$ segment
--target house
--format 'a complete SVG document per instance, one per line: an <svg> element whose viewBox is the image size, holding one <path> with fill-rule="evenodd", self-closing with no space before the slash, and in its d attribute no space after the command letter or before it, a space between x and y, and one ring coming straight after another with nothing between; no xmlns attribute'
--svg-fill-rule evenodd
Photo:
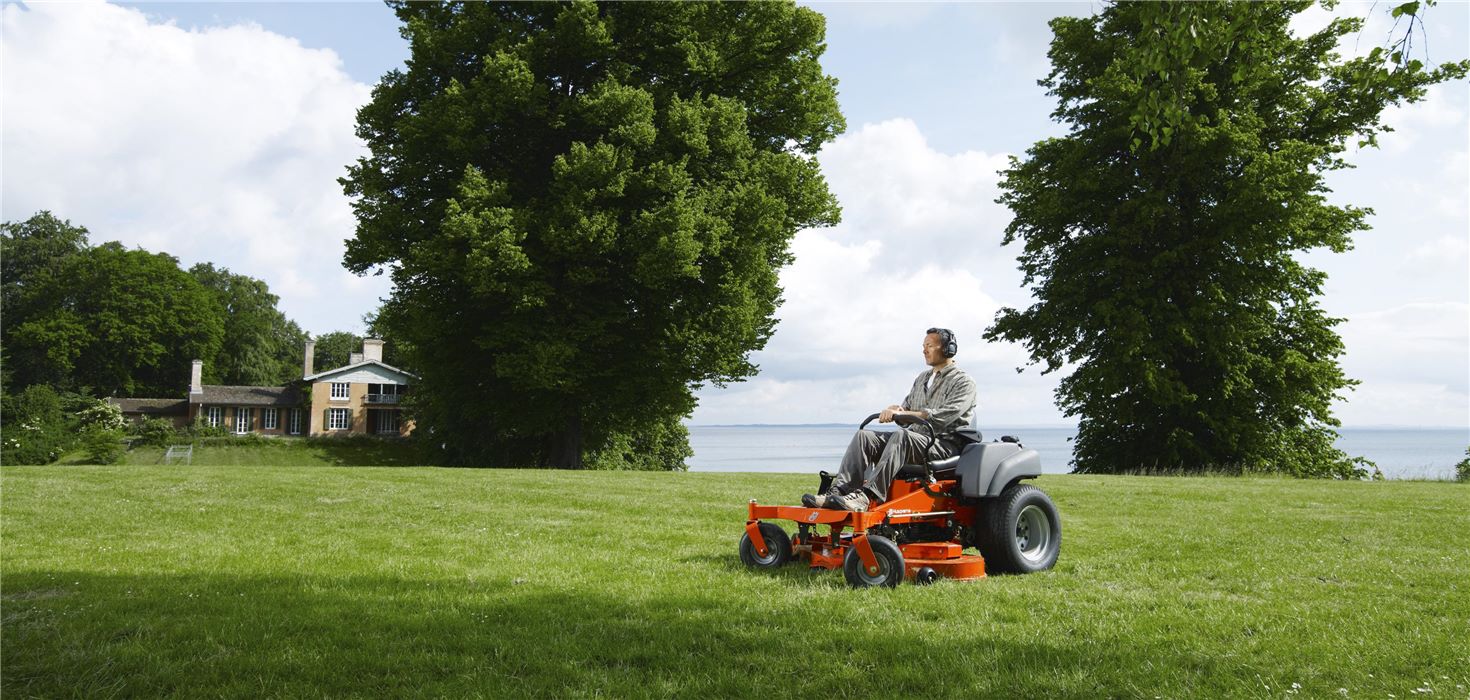
<svg viewBox="0 0 1470 700"><path fill-rule="evenodd" d="M362 352L351 354L348 365L320 373L313 373L314 341L307 341L304 358L303 380L309 400L311 435L366 433L381 435L408 435L412 430L412 422L402 420L400 402L417 376L386 364L382 360L383 341L379 339L364 339Z"/></svg>
<svg viewBox="0 0 1470 700"><path fill-rule="evenodd" d="M222 427L231 433L294 436L320 436L362 434L405 436L412 432L412 421L403 419L400 402L417 376L382 362L383 340L365 339L362 352L351 354L348 365L317 373L313 368L314 340L305 343L302 379L282 387L211 385L202 384L203 361L193 360L188 399L110 399L133 421L153 416L170 419L178 427L198 420L206 425Z"/></svg>

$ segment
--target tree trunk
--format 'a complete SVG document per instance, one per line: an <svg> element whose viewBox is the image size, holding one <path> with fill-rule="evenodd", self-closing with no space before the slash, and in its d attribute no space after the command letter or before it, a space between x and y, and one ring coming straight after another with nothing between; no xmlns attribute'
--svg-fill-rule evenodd
<svg viewBox="0 0 1470 700"><path fill-rule="evenodd" d="M560 469L582 469L582 426L579 412L573 412L568 418L564 429L549 436L546 453L546 460L547 466Z"/></svg>

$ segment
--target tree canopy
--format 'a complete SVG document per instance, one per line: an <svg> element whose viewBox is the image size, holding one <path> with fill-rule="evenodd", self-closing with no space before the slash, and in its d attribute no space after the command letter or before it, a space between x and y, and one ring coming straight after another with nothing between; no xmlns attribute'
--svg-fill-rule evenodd
<svg viewBox="0 0 1470 700"><path fill-rule="evenodd" d="M1349 166L1342 156L1348 145L1389 129L1380 118L1389 105L1419 101L1430 84L1466 75L1466 62L1430 68L1382 50L1344 61L1335 49L1340 39L1361 29L1359 19L1338 19L1309 36L1294 36L1289 25L1311 2L1236 3L1111 3L1094 17L1053 19L1052 72L1042 83L1060 103L1053 117L1071 128L1067 136L1039 141L1005 171L1001 199L1015 214L1004 241L1024 243L1020 266L1037 302L1025 310L1001 309L986 338L1020 341L1047 372L1071 368L1057 390L1059 405L1080 421L1074 456L1076 471L1185 470L1263 470L1305 475L1356 476L1361 468L1334 447L1330 403L1353 385L1338 366L1343 344L1317 301L1325 275L1301 263L1299 252L1322 248L1341 253L1351 247L1351 234L1366 228L1371 209L1327 203L1325 173Z"/></svg>
<svg viewBox="0 0 1470 700"><path fill-rule="evenodd" d="M219 352L204 363L205 382L232 385L278 385L300 378L303 349L307 334L277 308L279 298L270 292L266 282L251 277L232 273L226 268L217 268L211 263L198 263L188 271L214 297L223 325L223 335Z"/></svg>
<svg viewBox="0 0 1470 700"><path fill-rule="evenodd" d="M191 360L204 359L206 383L277 385L300 377L303 331L276 308L277 298L262 281L202 262L185 273L171 255L126 249L116 242L93 247L88 244L88 230L43 211L24 221L0 223L0 292L3 296L4 325L0 325L0 346L4 353L4 382L6 393L42 383L60 391L125 396L182 396L187 389Z"/></svg>
<svg viewBox="0 0 1470 700"><path fill-rule="evenodd" d="M83 227L75 226L47 211L41 211L24 221L0 223L0 311L4 316L4 322L0 324L0 384L9 392L15 377L11 331L22 321L32 317L34 307L45 300L36 292L60 274L65 260L88 248L88 231ZM33 371L29 366L22 370L22 380L28 380Z"/></svg>
<svg viewBox="0 0 1470 700"><path fill-rule="evenodd" d="M361 351L363 337L353 333L344 331L334 331L319 335L315 339L315 344L313 356L313 366L315 371L319 372L337 368L349 364L350 354Z"/></svg>
<svg viewBox="0 0 1470 700"><path fill-rule="evenodd" d="M63 257L55 273L35 281L23 280L29 299L22 316L8 319L5 346L13 371L12 380L19 388L41 383L62 389L89 388L101 395L181 396L187 391L191 360L213 356L219 351L223 327L212 298L196 280L181 269L173 256L126 249L114 241Z"/></svg>
<svg viewBox="0 0 1470 700"><path fill-rule="evenodd" d="M434 434L449 463L580 466L584 453L621 451L640 428L678 445L648 447L655 454L685 455L687 436L676 421L694 408L693 387L739 380L757 371L747 358L770 338L780 294L776 273L790 260L789 241L799 228L835 224L839 213L814 160L815 152L844 128L833 81L820 68L825 23L819 14L790 3L551 3L441 4L394 2L412 51L407 70L386 74L359 115L358 132L371 149L342 180L360 221L344 260L352 271L390 270L396 288L375 321L400 339L421 378L415 401L420 431Z"/></svg>

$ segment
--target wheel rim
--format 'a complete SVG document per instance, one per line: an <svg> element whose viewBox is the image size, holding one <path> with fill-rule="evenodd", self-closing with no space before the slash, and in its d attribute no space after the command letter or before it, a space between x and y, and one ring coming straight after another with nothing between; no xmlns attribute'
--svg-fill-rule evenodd
<svg viewBox="0 0 1470 700"><path fill-rule="evenodd" d="M1036 505L1028 505L1022 510L1017 519L1015 536L1017 548L1022 557L1029 561L1035 562L1044 559L1053 536L1051 522L1044 510Z"/></svg>
<svg viewBox="0 0 1470 700"><path fill-rule="evenodd" d="M758 549L752 541L751 544L751 551L753 559L758 565L765 566L774 564L778 558L778 552L776 548L768 538L766 542L767 555L763 557L759 553Z"/></svg>
<svg viewBox="0 0 1470 700"><path fill-rule="evenodd" d="M858 577L865 586L880 586L888 580L891 570L891 564L888 558L875 552L875 557L879 570L877 574L870 574L859 558L857 569Z"/></svg>

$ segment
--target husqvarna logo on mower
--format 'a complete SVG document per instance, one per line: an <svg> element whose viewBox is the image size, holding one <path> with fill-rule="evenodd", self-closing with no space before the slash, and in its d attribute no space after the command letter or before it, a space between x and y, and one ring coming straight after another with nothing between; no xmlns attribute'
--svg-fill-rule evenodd
<svg viewBox="0 0 1470 700"><path fill-rule="evenodd" d="M819 518L819 513L813 511L807 518L809 522L814 522Z"/></svg>

